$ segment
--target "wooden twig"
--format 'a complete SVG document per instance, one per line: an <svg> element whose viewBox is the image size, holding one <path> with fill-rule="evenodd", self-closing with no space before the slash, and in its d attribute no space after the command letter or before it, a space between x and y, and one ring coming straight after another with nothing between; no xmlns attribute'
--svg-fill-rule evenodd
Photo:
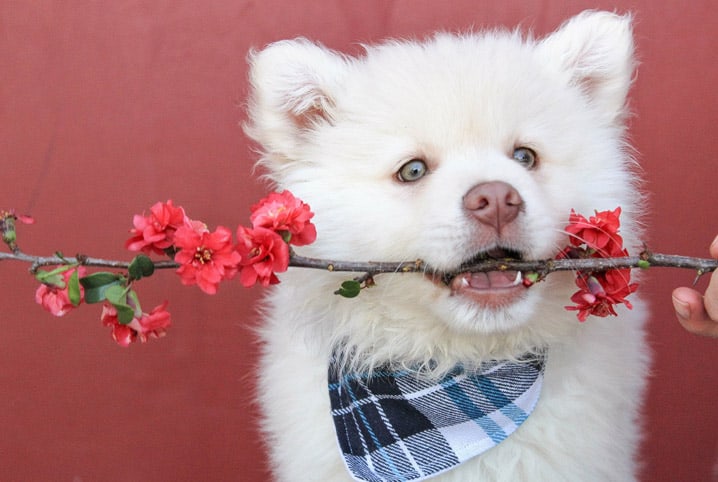
<svg viewBox="0 0 718 482"><path fill-rule="evenodd" d="M656 267L670 267L692 269L702 274L718 269L718 260L644 252L640 255L616 258L597 258L536 260L490 259L474 264L461 267L457 272L520 271L537 273L543 275L558 271L604 271L612 269ZM289 266L320 269L330 271L363 272L374 274L387 273L426 272L441 273L420 260L405 262L365 262L333 261L299 256L293 253Z"/></svg>
<svg viewBox="0 0 718 482"><path fill-rule="evenodd" d="M605 271L611 269L657 267L674 267L694 270L700 274L711 272L718 269L718 260L644 252L640 255L616 258L559 259L541 260L489 259L476 264L462 266L457 272L519 271L527 273L537 273L543 276L555 271ZM290 267L317 269L335 272L353 272L374 275L384 273L428 272L442 274L421 260L405 262L358 262L309 258L292 253L290 259ZM31 263L30 271L34 273L42 266L77 265L118 269L128 269L130 261L111 260L80 255L73 257L66 257L57 254L52 256L39 256L29 255L17 249L12 253L0 252L0 261L11 260ZM172 260L153 261L156 269L176 269L180 265Z"/></svg>

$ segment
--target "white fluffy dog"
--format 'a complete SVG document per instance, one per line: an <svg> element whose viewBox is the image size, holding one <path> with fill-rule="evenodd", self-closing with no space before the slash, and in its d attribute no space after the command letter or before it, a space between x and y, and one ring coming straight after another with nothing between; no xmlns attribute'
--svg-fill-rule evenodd
<svg viewBox="0 0 718 482"><path fill-rule="evenodd" d="M444 283L434 272L456 272L465 263L485 256L552 259L568 242L564 229L571 209L586 214L622 207L621 232L628 249L636 252L640 237L636 216L641 208L625 138L626 98L635 67L630 16L585 11L542 40L503 30L457 35L441 33L425 41L390 41L366 48L365 56L347 57L304 39L278 42L250 55L252 91L246 132L262 147L261 164L279 189L288 189L311 206L319 235L315 243L299 250L304 255L336 260L371 261L423 260L433 273L376 275L376 284L351 300L332 294L350 274L291 268L266 298L259 394L272 468L278 481L404 480L481 481L626 481L637 477L637 449L641 437L640 408L649 358L643 336L644 306L634 295L632 312L620 306L618 318L591 318L582 324L565 308L576 289L572 273L556 273L527 289L516 273L460 274ZM388 375L384 388L370 388L371 379ZM443 422L455 411L460 420ZM387 392L399 386L402 396Z"/></svg>

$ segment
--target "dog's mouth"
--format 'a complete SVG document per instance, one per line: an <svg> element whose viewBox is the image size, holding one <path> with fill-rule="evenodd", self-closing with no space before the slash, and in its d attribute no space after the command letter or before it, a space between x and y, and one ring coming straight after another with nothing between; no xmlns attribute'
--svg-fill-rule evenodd
<svg viewBox="0 0 718 482"><path fill-rule="evenodd" d="M486 271L473 271L471 268L484 262L491 261L523 260L524 258L521 252L511 249L498 247L481 252L462 263L460 267L452 272L444 274L438 278L434 276L433 281L448 287L451 291L452 296L461 296L481 305L494 308L504 306L515 302L525 294L526 287L523 282L523 276L520 271L501 269Z"/></svg>

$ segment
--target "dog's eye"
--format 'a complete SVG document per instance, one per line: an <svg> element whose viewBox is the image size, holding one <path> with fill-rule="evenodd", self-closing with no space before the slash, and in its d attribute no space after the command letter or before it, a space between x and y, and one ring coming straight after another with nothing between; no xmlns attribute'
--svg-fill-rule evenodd
<svg viewBox="0 0 718 482"><path fill-rule="evenodd" d="M525 168L530 169L535 168L537 161L537 154L532 149L525 147L519 147L514 150L512 155L513 159L522 164Z"/></svg>
<svg viewBox="0 0 718 482"><path fill-rule="evenodd" d="M412 159L400 168L397 174L398 179L403 182L415 182L427 174L428 170L425 161L418 159Z"/></svg>

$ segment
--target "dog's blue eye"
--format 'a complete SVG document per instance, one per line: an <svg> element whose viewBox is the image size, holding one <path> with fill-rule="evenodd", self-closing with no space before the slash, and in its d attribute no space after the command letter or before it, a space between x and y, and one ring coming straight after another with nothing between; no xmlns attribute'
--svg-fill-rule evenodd
<svg viewBox="0 0 718 482"><path fill-rule="evenodd" d="M513 159L522 164L525 168L530 169L535 168L537 161L537 154L532 149L525 147L519 147L514 150L512 155Z"/></svg>
<svg viewBox="0 0 718 482"><path fill-rule="evenodd" d="M428 170L425 162L420 159L412 159L401 167L397 174L398 179L403 182L413 182L418 180L427 174Z"/></svg>

